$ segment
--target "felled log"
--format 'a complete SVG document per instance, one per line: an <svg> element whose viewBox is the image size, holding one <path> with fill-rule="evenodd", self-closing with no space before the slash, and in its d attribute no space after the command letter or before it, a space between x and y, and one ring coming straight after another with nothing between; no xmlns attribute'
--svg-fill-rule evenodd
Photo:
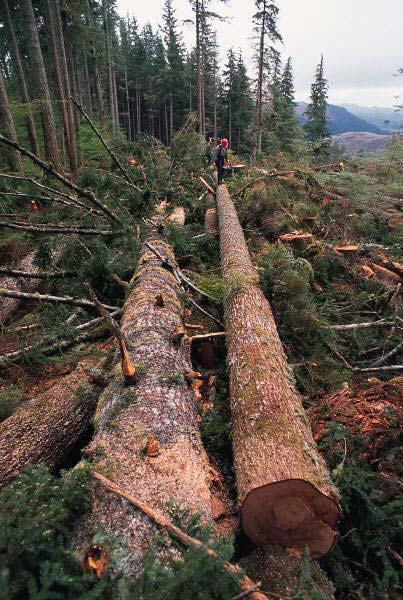
<svg viewBox="0 0 403 600"><path fill-rule="evenodd" d="M179 226L183 226L185 223L185 211L184 207L180 206L176 206L173 210L169 215L166 220Z"/></svg>
<svg viewBox="0 0 403 600"><path fill-rule="evenodd" d="M217 204L220 234L221 264L225 295L224 301L225 311L232 420L232 437L236 478L243 530L255 544L272 543L301 550L307 545L313 557L322 556L333 547L339 512L336 491L332 484L326 467L313 440L300 397L295 390L270 306L258 285L258 275L252 264L241 226L226 186L222 185L217 190Z"/></svg>
<svg viewBox="0 0 403 600"><path fill-rule="evenodd" d="M382 266L375 263L371 263L371 267L375 272L378 277L382 279L391 280L400 283L402 280L401 276L395 272L387 268Z"/></svg>
<svg viewBox="0 0 403 600"><path fill-rule="evenodd" d="M96 384L90 383L84 370L85 365L81 364L71 373L64 377L51 388L28 402L0 424L0 487L6 485L26 466L30 464L44 463L52 470L56 469L74 446L79 438L89 427L95 410L96 398L100 389Z"/></svg>
<svg viewBox="0 0 403 600"><path fill-rule="evenodd" d="M261 582L261 588L267 592L270 598L310 600L314 597L323 600L334 600L332 586L316 560L308 559L308 563L311 575L309 585L304 589L300 590L301 575L306 566L305 560L300 554L272 545L256 548L240 561L240 565L245 569L251 578Z"/></svg>
<svg viewBox="0 0 403 600"><path fill-rule="evenodd" d="M218 233L218 229L217 212L216 208L208 208L205 213L205 233L209 235L215 235Z"/></svg>
<svg viewBox="0 0 403 600"><path fill-rule="evenodd" d="M115 361L114 376L100 398L95 418L96 433L86 452L96 471L109 478L126 493L134 496L169 520L169 515L166 503L173 497L180 504L202 513L205 520L211 520L208 466L198 430L198 410L194 393L186 379L186 374L191 371L189 346L185 339L173 339L175 331L184 330L183 311L179 297L180 285L169 265L176 263L171 247L158 239L151 239L143 248L136 272L131 283L132 290L126 300L120 327L125 337L130 358L138 371L132 382L123 377L117 355ZM127 577L135 577L139 572L144 554L150 547L157 530L142 512L130 509L119 499L98 486L95 490L92 514L77 535L77 546L85 552L91 539L92 523L106 531L114 538L118 537L125 548L125 569Z"/></svg>
<svg viewBox="0 0 403 600"><path fill-rule="evenodd" d="M17 279L12 276L3 276L0 280L0 286L11 290L25 292L34 292L38 287L40 281L33 279L25 279L23 280ZM13 314L20 304L20 298L4 297L0 299L0 324L5 324L9 321ZM31 253L24 257L19 266L22 271L33 273L39 272L33 263L34 259L34 253Z"/></svg>

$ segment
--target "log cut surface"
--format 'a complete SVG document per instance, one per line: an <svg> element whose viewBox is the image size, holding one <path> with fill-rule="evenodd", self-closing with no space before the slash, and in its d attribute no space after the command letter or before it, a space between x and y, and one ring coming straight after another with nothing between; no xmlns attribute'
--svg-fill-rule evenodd
<svg viewBox="0 0 403 600"><path fill-rule="evenodd" d="M134 381L124 380L117 358L112 380L100 399L96 415L96 435L86 451L92 458L96 470L112 480L127 493L135 496L168 519L167 501L174 498L178 504L203 512L205 520L212 520L207 457L202 447L197 420L198 412L195 396L184 375L191 370L188 344L182 340L173 341L173 332L183 328L183 309L178 298L179 286L171 271L163 267L156 255L144 246L136 272L131 283L132 289L124 306L121 329L126 339L131 361L136 367L137 377ZM91 519L79 533L78 545L85 550L92 523L124 541L126 545L125 569L128 576L136 576L139 572L144 553L150 550L156 531L148 517L132 508L128 508L125 502L97 486ZM158 250L159 254L174 264L175 259L169 245L157 239L149 239L150 246Z"/></svg>
<svg viewBox="0 0 403 600"><path fill-rule="evenodd" d="M243 529L255 544L270 543L302 549L308 544L313 558L327 553L333 545L339 512L336 493L325 465L316 447L300 398L296 392L270 306L261 290L257 287L258 277L252 263L235 209L225 185L220 185L217 194L217 205L219 220L222 270L225 293L225 310L232 419L232 434L235 468Z"/></svg>

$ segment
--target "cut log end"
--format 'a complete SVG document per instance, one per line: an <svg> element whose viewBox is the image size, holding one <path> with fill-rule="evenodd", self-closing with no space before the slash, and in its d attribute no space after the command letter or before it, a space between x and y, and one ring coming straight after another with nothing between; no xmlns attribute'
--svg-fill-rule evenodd
<svg viewBox="0 0 403 600"><path fill-rule="evenodd" d="M242 524L244 530L253 543L258 545L268 543L303 550L307 545L313 558L318 558L324 555L333 547L336 536L335 528L339 517L339 508L336 502L322 493L311 484L301 479L292 479L266 485L252 490L244 500L242 508Z"/></svg>

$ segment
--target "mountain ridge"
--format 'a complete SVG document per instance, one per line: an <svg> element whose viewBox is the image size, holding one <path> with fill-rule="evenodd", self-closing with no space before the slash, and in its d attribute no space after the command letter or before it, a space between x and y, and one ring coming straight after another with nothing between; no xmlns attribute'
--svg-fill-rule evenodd
<svg viewBox="0 0 403 600"><path fill-rule="evenodd" d="M342 106L331 104L329 104L327 112L328 122L328 127L331 135L336 135L351 132L364 132L383 135L388 132L374 124L357 116ZM304 114L309 103L303 102L297 102L296 107L296 113L299 124L302 126L307 122L307 118Z"/></svg>

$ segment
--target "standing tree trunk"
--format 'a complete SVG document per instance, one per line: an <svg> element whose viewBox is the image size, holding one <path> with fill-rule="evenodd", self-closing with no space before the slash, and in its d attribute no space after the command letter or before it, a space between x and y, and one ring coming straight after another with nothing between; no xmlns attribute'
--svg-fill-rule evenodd
<svg viewBox="0 0 403 600"><path fill-rule="evenodd" d="M21 0L22 15L24 20L30 63L32 70L32 78L33 84L36 90L36 96L40 101L40 112L43 131L45 151L45 156L54 166L58 166L58 156L56 130L53 110L42 53L39 40L32 3L31 0Z"/></svg>
<svg viewBox="0 0 403 600"><path fill-rule="evenodd" d="M29 401L0 424L0 488L9 483L26 466L31 464L44 463L52 470L56 469L74 446L82 434L89 428L94 411L99 388L95 384L89 383L81 364L77 369L62 379L51 388L36 398Z"/></svg>
<svg viewBox="0 0 403 600"><path fill-rule="evenodd" d="M4 131L4 135L13 141L18 142L13 118L9 104L3 76L0 67L0 128ZM5 152L6 158L11 170L21 172L23 171L21 155L17 150L11 149L6 149Z"/></svg>
<svg viewBox="0 0 403 600"><path fill-rule="evenodd" d="M71 136L72 130L70 126L69 115L69 107L70 99L66 95L66 89L68 89L68 82L63 81L61 64L62 65L63 61L59 55L57 44L55 22L54 5L49 0L45 0L43 4L44 8L45 22L48 33L49 44L51 51L55 84L56 89L59 99L65 145L67 149L71 171L76 178L78 171L78 164L76 150L74 140ZM60 46L64 40L59 38ZM58 10L58 5L55 9ZM60 30L58 34L60 37Z"/></svg>
<svg viewBox="0 0 403 600"><path fill-rule="evenodd" d="M105 124L104 123L104 110L103 91L101 78L98 65L97 52L96 47L92 39L90 42L92 63L93 65L93 71L95 86L97 103L98 107L98 115L101 125Z"/></svg>
<svg viewBox="0 0 403 600"><path fill-rule="evenodd" d="M71 90L65 42L65 38L61 16L61 10L60 1L57 1L54 7L56 37L59 42L60 62L61 64L62 80L64 88L64 93L68 115L68 122L70 141L71 146L72 160L76 167L78 173L78 158L74 120L74 112L72 103L70 98L71 94Z"/></svg>
<svg viewBox="0 0 403 600"><path fill-rule="evenodd" d="M205 136L205 126L204 103L204 72L202 38L202 26L201 22L202 16L202 0L196 0L195 7L196 33L196 59L197 81L198 105L198 112L200 131L201 135Z"/></svg>
<svg viewBox="0 0 403 600"><path fill-rule="evenodd" d="M95 470L106 476L128 493L134 495L168 518L167 501L173 498L182 505L203 513L204 519L211 520L211 508L206 454L202 446L198 428L196 399L189 384L195 375L191 368L188 345L184 340L183 310L179 298L180 288L172 272L145 245L132 284L133 288L124 305L121 329L125 337L131 363L137 366L138 378L124 381L120 366L116 364L113 378L101 397L95 417L96 434L86 452L93 460ZM98 486L94 491L93 513L79 533L77 543L82 549L89 542L92 523L121 539L126 547L125 567L128 577L137 576L144 554L150 547L156 532L149 519L139 512L130 510L117 498ZM167 243L150 238L149 243L167 260L174 263L174 255Z"/></svg>
<svg viewBox="0 0 403 600"><path fill-rule="evenodd" d="M260 35L258 62L258 77L257 84L255 108L254 123L253 136L252 157L255 162L257 153L257 152L261 152L262 146L262 113L263 91L263 75L264 63L265 43L266 29L265 31L266 17L266 0L265 0L263 5L262 14L262 21Z"/></svg>
<svg viewBox="0 0 403 600"><path fill-rule="evenodd" d="M271 543L303 550L307 545L313 557L323 556L333 546L339 511L336 494L325 465L314 442L300 398L295 389L269 303L257 285L258 277L250 258L241 226L226 186L218 186L216 199L219 221L222 272L225 294L225 309L232 418L232 437L237 484L243 529L255 544Z"/></svg>
<svg viewBox="0 0 403 600"><path fill-rule="evenodd" d="M102 0L102 4L104 25L105 38L107 62L108 76L109 108L110 106L111 118L115 133L118 127L118 120L116 112L115 93L114 70L113 71L112 54L109 21L109 0Z"/></svg>
<svg viewBox="0 0 403 600"><path fill-rule="evenodd" d="M24 105L26 124L30 141L31 150L36 156L40 156L35 124L30 104L30 100L17 41L9 7L8 0L0 0L1 15L3 20L6 32L14 70L17 77L21 100Z"/></svg>

